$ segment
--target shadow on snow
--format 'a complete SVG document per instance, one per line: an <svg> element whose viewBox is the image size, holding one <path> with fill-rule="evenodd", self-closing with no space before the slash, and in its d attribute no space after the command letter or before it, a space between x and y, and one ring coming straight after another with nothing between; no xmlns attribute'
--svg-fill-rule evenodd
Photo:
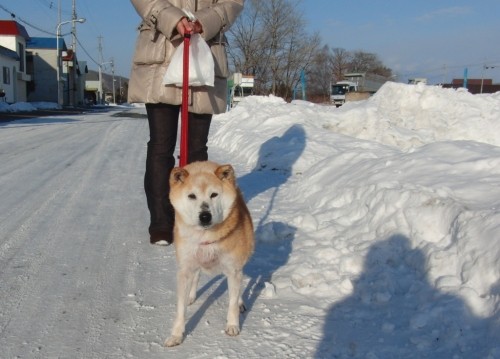
<svg viewBox="0 0 500 359"><path fill-rule="evenodd" d="M331 307L325 320L323 331L323 338L318 347L314 358L423 358L431 351L433 358L493 358L499 354L500 332L498 318L482 319L473 316L463 301L455 296L438 291L429 283L425 256L421 250L411 248L409 239L401 235L395 235L382 242L373 245L366 256L363 273L353 284L353 292L349 297Z"/></svg>

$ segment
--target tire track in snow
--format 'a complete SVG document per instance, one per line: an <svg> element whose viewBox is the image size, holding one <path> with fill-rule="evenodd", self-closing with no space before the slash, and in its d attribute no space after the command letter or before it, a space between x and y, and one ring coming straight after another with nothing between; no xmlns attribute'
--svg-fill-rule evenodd
<svg viewBox="0 0 500 359"><path fill-rule="evenodd" d="M7 189L12 187L12 191L16 191L15 185L28 188L27 201L19 203L11 207L7 217L2 220L2 232L6 234L0 247L0 261L2 277L2 286L8 288L2 296L2 317L9 318L2 322L0 333L4 331L14 317L18 315L21 309L26 309L23 305L27 298L34 297L42 291L36 279L44 263L48 260L47 255L53 253L57 244L53 242L57 235L49 230L44 236L44 230L51 226L57 229L59 226L57 220L63 222L66 207L64 198L70 193L64 185L67 176L71 175L71 171L62 171L65 166L59 163L57 167L45 172L40 176L27 180L15 182L8 178L6 182L2 184L2 188ZM27 167L31 165L33 156L38 155L27 151L18 161L22 166ZM80 149L70 157L74 161L87 152L91 145ZM75 136L68 136L61 139L60 146L64 146ZM52 145L52 151L45 150L45 153L56 156L56 146ZM49 217L52 212L56 223L51 223ZM37 140L43 144L46 140L40 135ZM17 140L23 141L23 137ZM62 205L62 208L54 209Z"/></svg>
<svg viewBox="0 0 500 359"><path fill-rule="evenodd" d="M39 207L23 218L23 222L11 235L9 240L3 242L0 260L2 268L12 273L17 268L13 269L5 257L9 255L12 260L25 262L22 269L24 279L20 282L19 276L9 275L3 270L6 278L14 278L15 283L10 283L11 291L2 306L2 331L31 304L34 308L28 309L38 314L43 310L42 321L46 323L35 324L38 340L38 344L30 343L23 344L44 349L45 338L54 335L53 323L59 321L62 312L67 315L68 311L60 310L68 305L61 300L61 295L57 296L50 307L42 309L34 298L44 296L44 289L38 284L37 276L44 272L48 279L62 276L57 270L65 267L70 268L71 264L66 257L68 253L73 253L64 246L84 247L89 241L77 238L81 233L71 234L71 223L78 219L78 215L85 212L78 208L86 195L93 185L92 172L99 172L103 168L99 163L107 142L113 140L116 124L101 126L94 125L78 135L83 139L93 139L75 146L76 152L69 158L73 164L71 169L55 172L40 189L40 195L29 199ZM91 334L99 331L99 320L92 319L89 341L97 341L97 335ZM37 243L28 251L26 244L34 232L43 243ZM63 290L62 296L70 294L67 288L61 288L51 282L56 290ZM94 288L101 288L106 279L98 279ZM52 215L53 222L45 223L39 219ZM9 345L1 345L3 334L0 333L0 346L9 349ZM53 264L58 261L59 253L63 259L54 268ZM104 300L97 298L94 303L100 305ZM22 330L17 325L12 332ZM64 273L76 277L77 273ZM99 314L93 314L92 318L99 318ZM68 233L74 238L66 238ZM76 136L67 136L72 140ZM39 253L33 253L35 247ZM86 285L84 280L79 285ZM59 348L64 354L64 348ZM61 146L68 144L64 141ZM80 313L87 313L83 309ZM77 184L73 189L72 184ZM106 126L110 127L103 131Z"/></svg>

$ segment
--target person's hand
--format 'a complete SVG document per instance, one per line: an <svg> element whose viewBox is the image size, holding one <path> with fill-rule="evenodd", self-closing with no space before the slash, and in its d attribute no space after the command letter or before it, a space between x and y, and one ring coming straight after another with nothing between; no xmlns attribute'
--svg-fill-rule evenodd
<svg viewBox="0 0 500 359"><path fill-rule="evenodd" d="M176 28L177 30L180 35L183 36L186 34L202 33L203 32L202 25L198 21L192 22L191 22L186 18L184 17L177 23Z"/></svg>

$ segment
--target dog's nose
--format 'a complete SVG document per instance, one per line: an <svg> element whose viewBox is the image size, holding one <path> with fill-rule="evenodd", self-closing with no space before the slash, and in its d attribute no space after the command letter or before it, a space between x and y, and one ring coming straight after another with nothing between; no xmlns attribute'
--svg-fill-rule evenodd
<svg viewBox="0 0 500 359"><path fill-rule="evenodd" d="M204 226L210 225L212 220L212 216L210 212L206 211L202 211L201 213L200 211L199 218L200 224Z"/></svg>

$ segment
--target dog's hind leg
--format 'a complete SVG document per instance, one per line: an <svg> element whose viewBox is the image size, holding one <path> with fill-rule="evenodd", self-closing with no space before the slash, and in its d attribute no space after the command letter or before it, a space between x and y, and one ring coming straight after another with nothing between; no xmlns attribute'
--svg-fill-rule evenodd
<svg viewBox="0 0 500 359"><path fill-rule="evenodd" d="M170 337L165 341L164 346L170 347L178 345L182 343L185 329L186 314L188 302L188 293L189 293L193 283L194 275L193 271L189 268L179 268L177 276L177 314Z"/></svg>
<svg viewBox="0 0 500 359"><path fill-rule="evenodd" d="M243 275L241 270L233 270L228 273L226 273L228 284L229 304L227 316L227 323L225 331L227 335L233 336L237 336L240 332L239 321L240 308L244 305L240 293L240 289Z"/></svg>
<svg viewBox="0 0 500 359"><path fill-rule="evenodd" d="M194 303L196 299L196 295L200 277L200 269L198 269L195 273L193 278L191 288L189 294L188 301L188 305L190 305Z"/></svg>

